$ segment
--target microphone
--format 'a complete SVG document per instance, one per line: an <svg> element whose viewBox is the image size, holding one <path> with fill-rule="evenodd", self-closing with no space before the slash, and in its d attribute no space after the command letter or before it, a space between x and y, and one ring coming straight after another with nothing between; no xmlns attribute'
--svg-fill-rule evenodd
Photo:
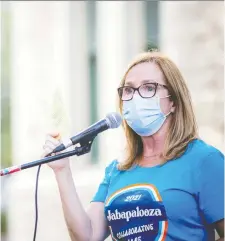
<svg viewBox="0 0 225 241"><path fill-rule="evenodd" d="M65 153L61 153L59 154L54 156L50 156L52 153L59 152L69 147L78 143L87 142L89 142L93 140L99 133L111 128L117 128L121 125L122 120L121 116L117 113L111 113L107 114L106 118L99 121L92 125L88 128L75 136L71 138L57 147L43 159L15 166L14 166L0 170L0 176L2 176L10 174L29 168L39 165L65 158L71 156L75 155L79 155L87 153L87 152L79 154L81 153L79 152L83 152L82 147L77 147L79 148Z"/></svg>
<svg viewBox="0 0 225 241"><path fill-rule="evenodd" d="M122 120L121 116L118 113L114 112L112 113L107 114L105 118L97 122L89 127L85 130L67 140L63 141L63 143L57 147L50 153L49 152L48 156L54 153L62 151L71 146L81 142L90 141L90 138L94 137L100 133L108 129L112 129L117 128L119 127L122 121Z"/></svg>

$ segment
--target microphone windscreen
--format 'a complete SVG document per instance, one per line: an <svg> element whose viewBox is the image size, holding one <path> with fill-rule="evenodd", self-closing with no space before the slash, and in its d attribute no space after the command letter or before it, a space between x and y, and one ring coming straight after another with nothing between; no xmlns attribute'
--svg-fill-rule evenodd
<svg viewBox="0 0 225 241"><path fill-rule="evenodd" d="M115 112L114 112L107 114L106 119L109 125L109 128L118 128L121 124L122 120L121 115Z"/></svg>

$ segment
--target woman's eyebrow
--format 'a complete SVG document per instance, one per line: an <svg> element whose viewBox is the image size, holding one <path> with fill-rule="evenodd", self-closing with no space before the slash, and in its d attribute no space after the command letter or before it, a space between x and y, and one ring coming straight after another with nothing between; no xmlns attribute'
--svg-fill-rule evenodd
<svg viewBox="0 0 225 241"><path fill-rule="evenodd" d="M127 86L132 86L133 84L133 82L131 81L125 81L124 85Z"/></svg>
<svg viewBox="0 0 225 241"><path fill-rule="evenodd" d="M154 79L145 79L141 81L142 84L149 83L155 83L157 81Z"/></svg>
<svg viewBox="0 0 225 241"><path fill-rule="evenodd" d="M154 79L144 79L139 82L142 84L149 83L153 83L158 82ZM135 81L128 81L130 80L124 82L126 83L123 85L128 86L133 86L135 83Z"/></svg>

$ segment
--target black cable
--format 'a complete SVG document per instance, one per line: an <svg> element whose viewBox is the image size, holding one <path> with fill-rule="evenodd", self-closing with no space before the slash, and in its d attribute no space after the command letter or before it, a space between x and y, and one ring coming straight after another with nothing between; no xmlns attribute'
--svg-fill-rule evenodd
<svg viewBox="0 0 225 241"><path fill-rule="evenodd" d="M41 165L39 165L38 168L36 179L35 194L35 225L33 237L33 241L35 241L36 237L37 228L38 220L38 186L39 176Z"/></svg>
<svg viewBox="0 0 225 241"><path fill-rule="evenodd" d="M36 239L36 236L38 220L38 186L39 176L41 165L39 165L38 168L36 177L35 194L35 224L33 237L33 241L37 240ZM68 152L70 155L67 156L71 156L71 153L74 155L78 155L79 152L80 151L81 154L87 153L91 150L90 149L92 142L89 142L89 145L78 148L73 151L69 152ZM51 155L51 153L50 153L45 156L46 157L47 157ZM85 153L83 149L83 148L85 148ZM77 150L79 149L79 151Z"/></svg>

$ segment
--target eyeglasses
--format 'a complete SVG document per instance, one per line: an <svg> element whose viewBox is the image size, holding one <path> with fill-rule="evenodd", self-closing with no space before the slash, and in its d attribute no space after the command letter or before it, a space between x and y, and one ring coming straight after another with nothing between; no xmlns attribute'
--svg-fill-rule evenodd
<svg viewBox="0 0 225 241"><path fill-rule="evenodd" d="M137 90L139 94L142 98L153 98L156 93L158 85L159 86L166 88L168 86L157 83L145 83L147 84L143 84L137 88L136 88L129 86L124 86L117 89L118 91L119 97L120 97L122 101L128 101L132 99L135 91Z"/></svg>

